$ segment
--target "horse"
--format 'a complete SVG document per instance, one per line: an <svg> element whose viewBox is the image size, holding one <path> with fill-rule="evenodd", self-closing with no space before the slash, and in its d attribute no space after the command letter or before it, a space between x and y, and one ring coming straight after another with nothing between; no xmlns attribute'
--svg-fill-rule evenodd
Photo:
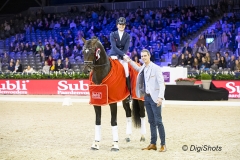
<svg viewBox="0 0 240 160"><path fill-rule="evenodd" d="M91 75L89 80L95 84L100 85L104 79L108 76L112 67L110 61L103 46L96 36L88 40L83 39L84 45L82 50L84 61L84 65L91 69ZM131 127L132 129L131 116L133 112L133 118L134 126L137 127L143 126L141 130L142 135L140 141L145 141L144 133L146 133L144 117L145 117L145 112L144 105L143 101L139 100L133 99L132 104L133 108L131 112L130 104L125 100L129 94L122 101L123 107L126 113L127 121L126 133L128 136L126 139L127 142L130 142L130 135L132 131ZM109 103L111 115L111 121L113 140L111 151L119 151L118 140L117 114L117 102ZM95 139L91 147L92 150L99 150L99 148L101 137L101 105L93 105L94 107L96 117L95 124ZM95 95L98 96L100 95Z"/></svg>

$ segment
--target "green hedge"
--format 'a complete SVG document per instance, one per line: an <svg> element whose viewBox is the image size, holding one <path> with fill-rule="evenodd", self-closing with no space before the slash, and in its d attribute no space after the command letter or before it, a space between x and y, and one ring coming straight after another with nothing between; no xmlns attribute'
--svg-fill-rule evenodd
<svg viewBox="0 0 240 160"><path fill-rule="evenodd" d="M59 72L56 72L48 74L42 73L33 73L29 74L25 73L4 73L0 74L0 79L74 79L87 79L89 78L89 74L87 74L79 72L62 72L64 73Z"/></svg>
<svg viewBox="0 0 240 160"><path fill-rule="evenodd" d="M213 74L209 74L212 78L212 80L240 80L240 76L236 77L234 73L226 74L220 73L217 73ZM197 74L188 74L188 78L194 78L198 80L201 80L201 77L202 73L201 73ZM207 74L205 73L203 73L203 74Z"/></svg>

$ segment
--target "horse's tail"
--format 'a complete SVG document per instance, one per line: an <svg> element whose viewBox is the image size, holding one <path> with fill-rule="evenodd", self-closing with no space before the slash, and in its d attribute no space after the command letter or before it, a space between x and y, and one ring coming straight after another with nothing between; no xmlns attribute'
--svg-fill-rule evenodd
<svg viewBox="0 0 240 160"><path fill-rule="evenodd" d="M132 118L134 126L134 127L139 128L141 127L140 111L140 106L138 102L138 100L134 99L132 99Z"/></svg>

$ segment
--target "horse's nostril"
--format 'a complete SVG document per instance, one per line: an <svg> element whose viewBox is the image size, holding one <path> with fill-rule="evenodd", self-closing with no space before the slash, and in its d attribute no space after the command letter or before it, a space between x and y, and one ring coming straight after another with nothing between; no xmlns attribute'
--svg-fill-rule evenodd
<svg viewBox="0 0 240 160"><path fill-rule="evenodd" d="M86 65L90 65L93 64L93 61L84 61L85 66Z"/></svg>

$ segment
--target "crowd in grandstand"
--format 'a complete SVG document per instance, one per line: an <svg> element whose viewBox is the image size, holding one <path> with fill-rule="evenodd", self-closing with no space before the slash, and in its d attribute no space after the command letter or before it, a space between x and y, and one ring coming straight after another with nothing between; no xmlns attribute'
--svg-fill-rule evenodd
<svg viewBox="0 0 240 160"><path fill-rule="evenodd" d="M184 40L190 35L198 30L207 23L210 23L213 18L221 15L229 9L221 0L215 4L203 7L196 7L193 5L183 7L173 6L169 5L167 8L147 9L138 8L137 10L117 10L109 11L99 4L92 7L86 7L80 10L76 7L70 7L68 13L54 14L46 14L40 9L35 13L33 12L27 16L17 15L12 19L0 25L0 38L5 39L8 50L1 54L0 61L1 69L4 71L8 70L14 72L32 72L32 70L43 70L46 74L50 71L55 71L73 69L80 69L74 65L82 63L82 54L81 52L83 44L82 37L88 39L96 35L108 52L110 48L109 36L111 31L115 30L116 24L116 19L121 16L126 18L127 22L126 27L126 31L131 35L131 40L128 55L134 59L140 58L140 50L147 47L151 52L153 61L158 60L168 51L177 52L177 47L180 43L180 40ZM209 68L215 65L219 68L224 68L228 67L235 71L240 69L233 69L237 66L237 57L231 56L236 62L236 66L230 65L230 60L223 56L218 56L214 59L208 58L209 55L204 35L201 35L198 42L192 47L186 44L178 54L173 54L172 65L189 65L196 69ZM216 25L216 29L223 34L222 47L228 48L232 43L228 40L240 42L240 34L237 35L238 31L235 14L229 17L225 13L223 17Z"/></svg>

